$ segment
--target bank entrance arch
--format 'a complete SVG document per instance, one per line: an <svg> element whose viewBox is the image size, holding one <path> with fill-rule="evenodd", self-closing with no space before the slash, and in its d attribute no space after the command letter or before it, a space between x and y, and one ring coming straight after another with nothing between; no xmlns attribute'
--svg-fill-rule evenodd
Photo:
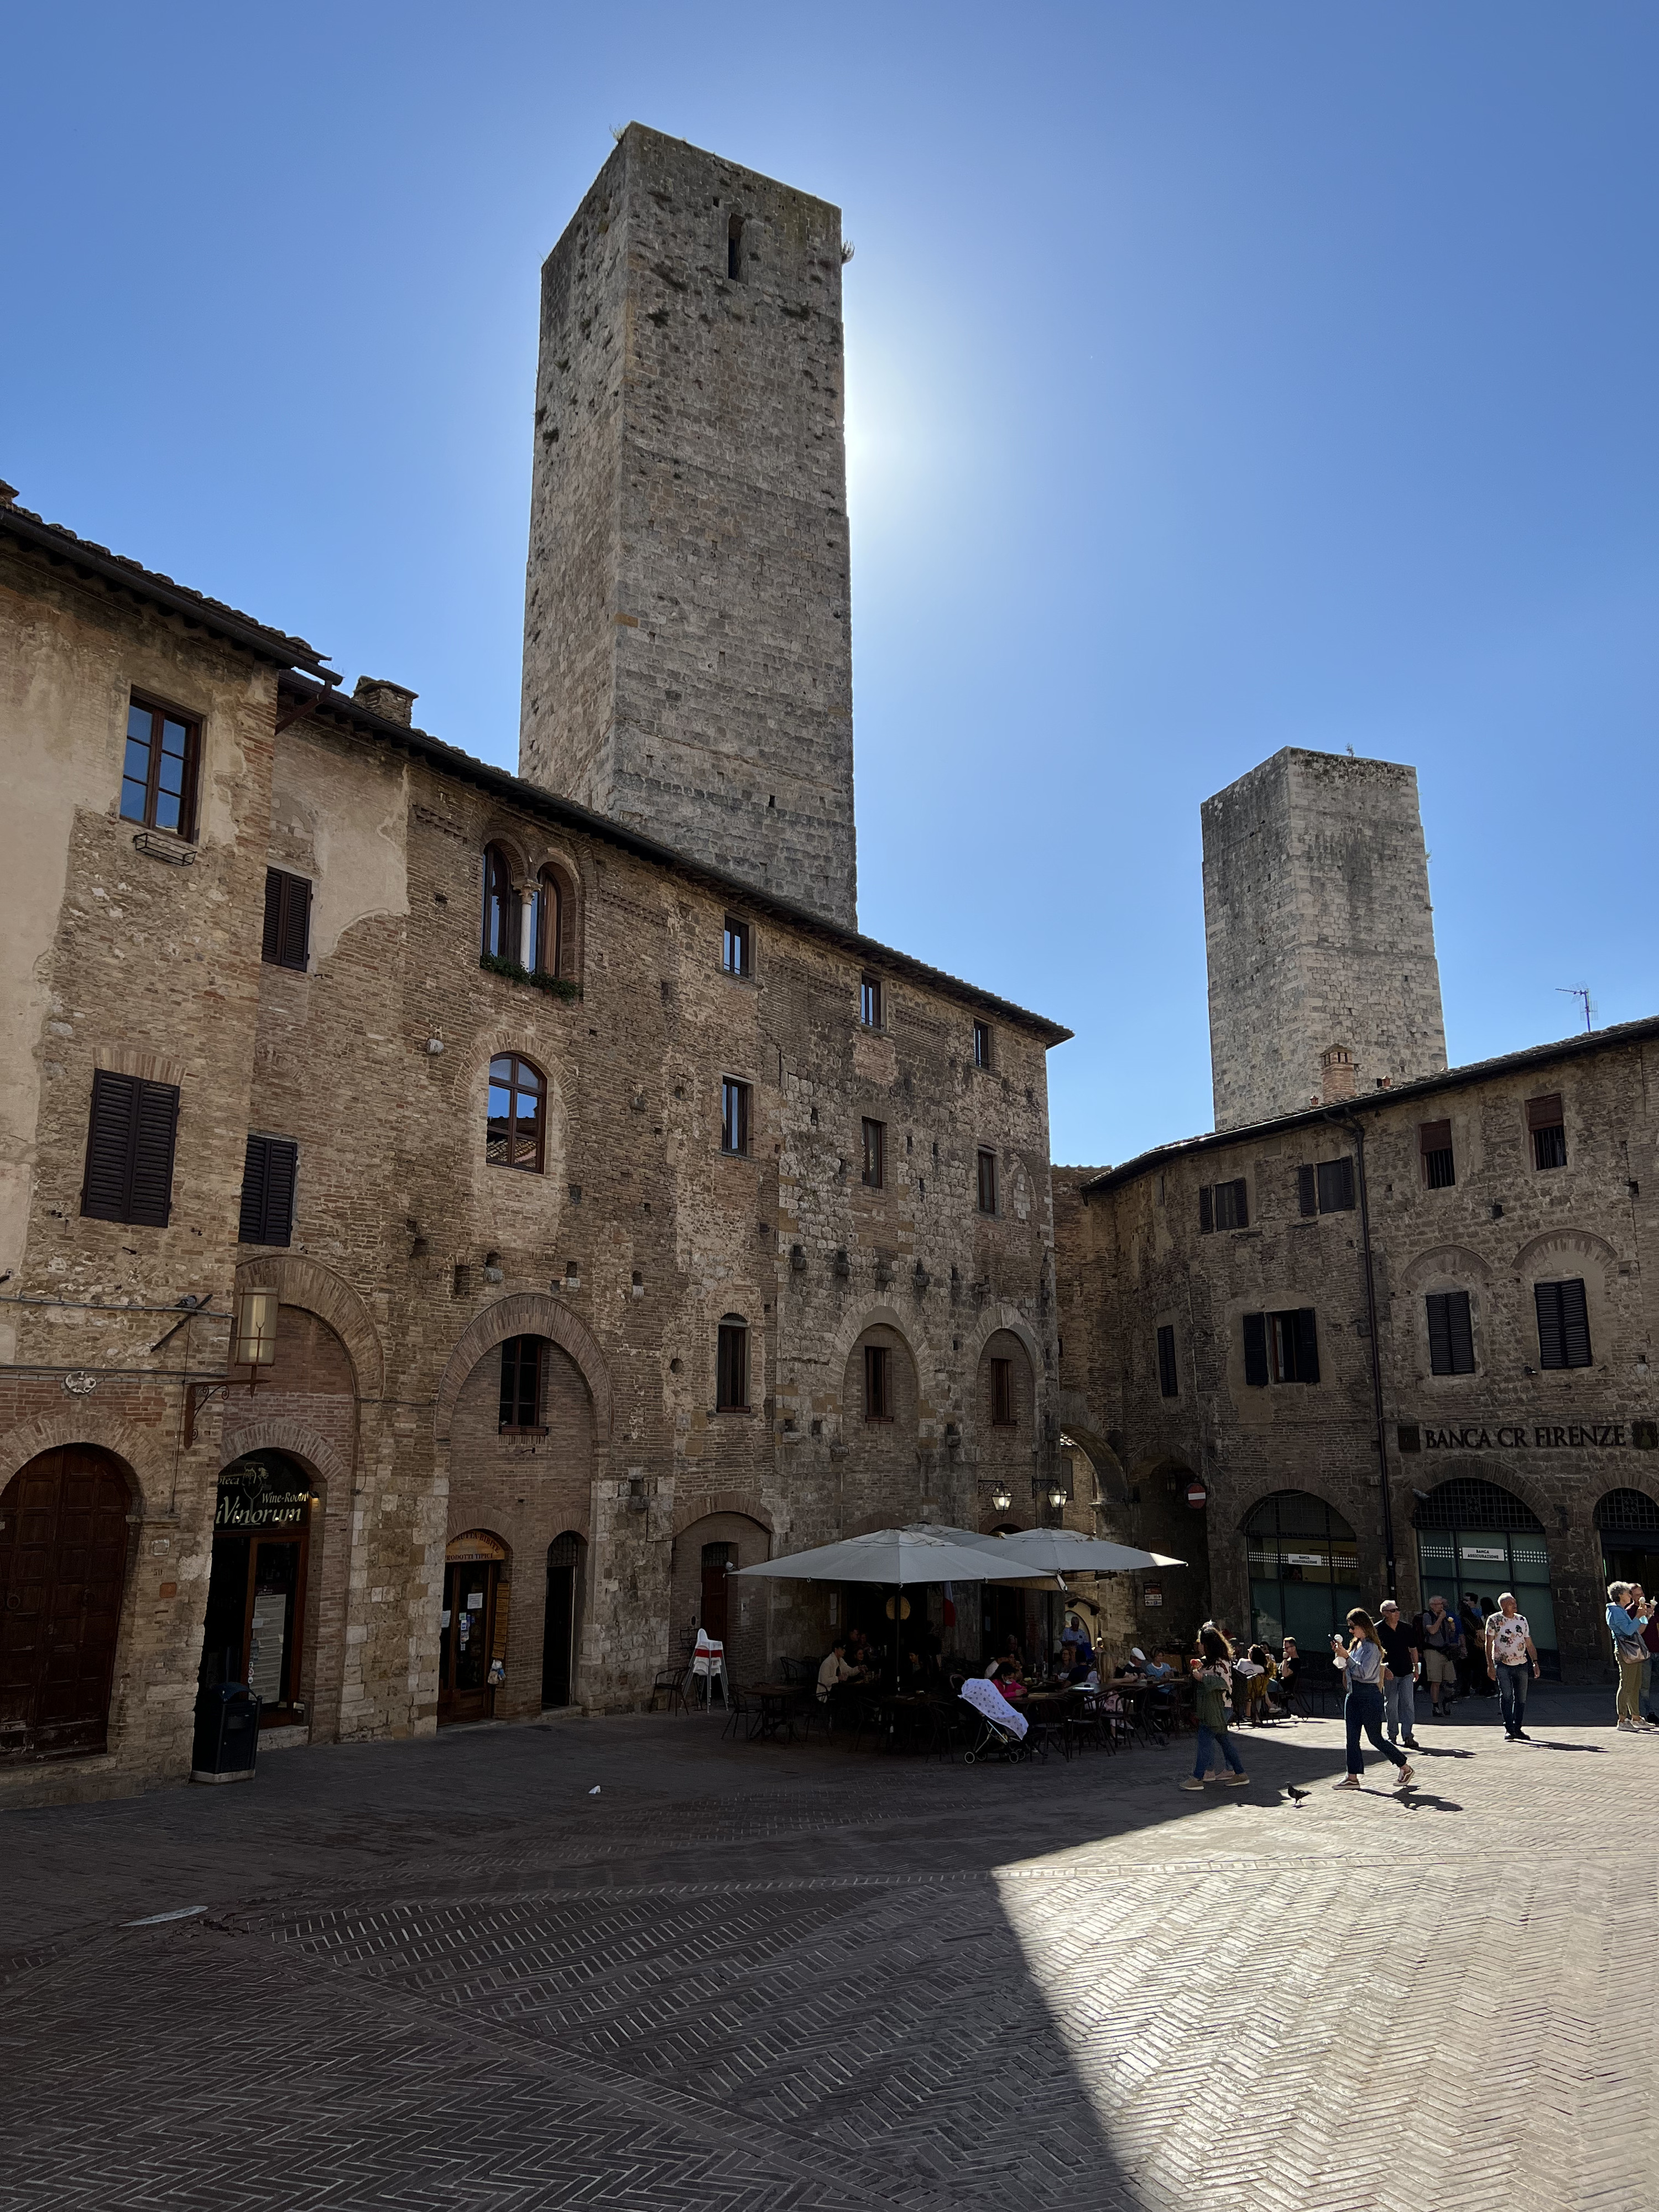
<svg viewBox="0 0 1659 2212"><path fill-rule="evenodd" d="M1528 1621L1543 1673L1559 1674L1547 1546L1541 1522L1519 1497L1486 1480L1467 1476L1451 1478L1419 1501L1412 1519L1417 1534L1421 1591L1425 1605L1431 1595L1441 1595L1455 1613L1468 1596L1495 1605L1501 1593L1510 1590Z"/></svg>
<svg viewBox="0 0 1659 2212"><path fill-rule="evenodd" d="M1343 1516L1316 1493L1295 1490L1274 1492L1254 1507L1244 1524L1250 1595L1251 1637L1275 1647L1287 1634L1309 1653L1318 1651L1334 1632L1346 1634L1346 1613L1361 1601L1356 1534Z"/></svg>
<svg viewBox="0 0 1659 2212"><path fill-rule="evenodd" d="M16 1474L0 1496L0 1759L33 1759L102 1751L106 1747L109 1704L130 1549L133 1486L122 1462L100 1449L74 1443L40 1454Z"/></svg>

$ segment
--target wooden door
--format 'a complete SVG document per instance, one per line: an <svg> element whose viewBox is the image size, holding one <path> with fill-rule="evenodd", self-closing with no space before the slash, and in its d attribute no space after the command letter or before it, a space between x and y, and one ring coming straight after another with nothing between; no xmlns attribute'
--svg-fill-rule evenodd
<svg viewBox="0 0 1659 2212"><path fill-rule="evenodd" d="M494 1692L488 1680L495 1634L499 1562L475 1561L450 1562L446 1568L443 1601L438 1719L441 1725L486 1719L493 1714Z"/></svg>
<svg viewBox="0 0 1659 2212"><path fill-rule="evenodd" d="M130 1545L131 1490L117 1462L91 1447L69 1446L43 1454L18 1473L0 1498L0 1756L41 1758L100 1751L106 1743L108 1706Z"/></svg>

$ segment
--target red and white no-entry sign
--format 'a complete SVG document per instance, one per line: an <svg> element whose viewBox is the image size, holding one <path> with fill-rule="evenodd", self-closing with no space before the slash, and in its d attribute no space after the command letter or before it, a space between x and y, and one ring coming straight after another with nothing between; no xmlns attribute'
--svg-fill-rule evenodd
<svg viewBox="0 0 1659 2212"><path fill-rule="evenodd" d="M1207 1492L1206 1486L1201 1481L1194 1480L1187 1486L1186 1501L1189 1507L1194 1510L1203 1509L1207 1500Z"/></svg>

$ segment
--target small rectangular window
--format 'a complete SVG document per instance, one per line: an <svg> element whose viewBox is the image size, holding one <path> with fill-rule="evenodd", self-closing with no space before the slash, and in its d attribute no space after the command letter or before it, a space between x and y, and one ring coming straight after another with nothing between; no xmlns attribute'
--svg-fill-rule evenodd
<svg viewBox="0 0 1659 2212"><path fill-rule="evenodd" d="M750 923L727 915L725 920L723 942L723 968L727 974L741 978L748 978L751 973L751 934Z"/></svg>
<svg viewBox="0 0 1659 2212"><path fill-rule="evenodd" d="M862 1181L865 1186L877 1189L883 1188L884 1179L884 1125L878 1121L865 1118L862 1122Z"/></svg>
<svg viewBox="0 0 1659 2212"><path fill-rule="evenodd" d="M161 707L148 705L134 698L128 708L120 801L121 818L192 840L195 835L196 799L199 757L199 724Z"/></svg>
<svg viewBox="0 0 1659 2212"><path fill-rule="evenodd" d="M890 1352L887 1347L867 1344L864 1348L865 1395L865 1419L869 1421L887 1420L892 1419Z"/></svg>
<svg viewBox="0 0 1659 2212"><path fill-rule="evenodd" d="M989 1361L991 1392L991 1418L993 1425L998 1426L1013 1426L1016 1423L1013 1369L1013 1360L1009 1358L994 1358Z"/></svg>
<svg viewBox="0 0 1659 2212"><path fill-rule="evenodd" d="M974 1065L981 1069L989 1069L993 1064L993 1036L990 1024L976 1019L974 1024Z"/></svg>
<svg viewBox="0 0 1659 2212"><path fill-rule="evenodd" d="M1561 1095L1552 1094L1527 1101L1527 1123L1531 1138L1535 1169L1549 1170L1565 1166L1567 1158Z"/></svg>
<svg viewBox="0 0 1659 2212"><path fill-rule="evenodd" d="M287 1247L291 1241L297 1166L297 1146L292 1139L251 1134L247 1140L239 1220L238 1242L268 1246Z"/></svg>
<svg viewBox="0 0 1659 2212"><path fill-rule="evenodd" d="M1248 1188L1245 1179L1240 1178L1200 1189L1200 1233L1248 1228L1249 1224Z"/></svg>
<svg viewBox="0 0 1659 2212"><path fill-rule="evenodd" d="M722 1109L721 1150L732 1154L748 1154L750 1146L750 1085L740 1080L726 1078L722 1082Z"/></svg>
<svg viewBox="0 0 1659 2212"><path fill-rule="evenodd" d="M1157 1328L1157 1355L1160 1395L1170 1400L1179 1395L1175 1331L1173 1325L1162 1325Z"/></svg>
<svg viewBox="0 0 1659 2212"><path fill-rule="evenodd" d="M884 1025L884 991L880 978L866 975L860 980L860 1023L864 1027L879 1030Z"/></svg>
<svg viewBox="0 0 1659 2212"><path fill-rule="evenodd" d="M83 1217L166 1228L168 1224L179 1093L176 1086L99 1069L94 1076L81 1210Z"/></svg>
<svg viewBox="0 0 1659 2212"><path fill-rule="evenodd" d="M299 970L307 969L308 955L308 921L312 885L307 879L270 867L266 872L261 960Z"/></svg>
<svg viewBox="0 0 1659 2212"><path fill-rule="evenodd" d="M1447 1120L1422 1125L1419 1128L1419 1145L1425 1182L1429 1189L1438 1189L1455 1187L1455 1176L1451 1123Z"/></svg>
<svg viewBox="0 0 1659 2212"><path fill-rule="evenodd" d="M994 1215L998 1212L997 1159L994 1152L988 1149L980 1149L977 1153L977 1205L980 1213Z"/></svg>
<svg viewBox="0 0 1659 2212"><path fill-rule="evenodd" d="M1475 1371L1469 1295L1466 1291L1427 1294L1426 1307L1431 1372L1436 1375L1472 1374Z"/></svg>
<svg viewBox="0 0 1659 2212"><path fill-rule="evenodd" d="M543 1367L545 1340L532 1335L507 1339L502 1343L499 1409L501 1431L543 1431Z"/></svg>
<svg viewBox="0 0 1659 2212"><path fill-rule="evenodd" d="M1541 1369L1553 1370L1589 1367L1592 1364L1585 1287L1582 1279L1535 1284L1534 1293Z"/></svg>
<svg viewBox="0 0 1659 2212"><path fill-rule="evenodd" d="M719 1325L717 1346L716 1410L747 1410L749 1406L749 1352L747 1325L736 1317L723 1322Z"/></svg>
<svg viewBox="0 0 1659 2212"><path fill-rule="evenodd" d="M1320 1381L1315 1310L1304 1309L1243 1316L1245 1382L1253 1387L1293 1382L1313 1384Z"/></svg>

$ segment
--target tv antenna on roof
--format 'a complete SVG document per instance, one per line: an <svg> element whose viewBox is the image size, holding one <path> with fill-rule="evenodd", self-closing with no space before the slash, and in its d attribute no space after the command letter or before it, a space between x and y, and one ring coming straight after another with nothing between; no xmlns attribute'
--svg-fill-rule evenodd
<svg viewBox="0 0 1659 2212"><path fill-rule="evenodd" d="M1593 1027L1593 1011L1589 986L1576 987L1555 987L1564 994L1571 995L1583 1003L1585 1033L1590 1033Z"/></svg>

